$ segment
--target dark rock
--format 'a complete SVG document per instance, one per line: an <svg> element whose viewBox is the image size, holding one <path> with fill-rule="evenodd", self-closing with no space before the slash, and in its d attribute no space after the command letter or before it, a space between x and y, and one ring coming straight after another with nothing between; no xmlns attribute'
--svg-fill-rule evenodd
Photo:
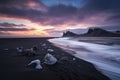
<svg viewBox="0 0 120 80"><path fill-rule="evenodd" d="M87 33L88 34L92 33L93 31L93 29L89 29Z"/></svg>
<svg viewBox="0 0 120 80"><path fill-rule="evenodd" d="M108 31L105 30L100 28L90 28L87 33L83 34L83 36L87 36L98 37L120 37L120 34L115 33Z"/></svg>
<svg viewBox="0 0 120 80"><path fill-rule="evenodd" d="M74 37L78 36L83 37L120 37L120 31L116 31L116 33L112 32L99 28L92 28L88 29L88 32L84 34L79 34L79 35L69 31L63 33L63 37Z"/></svg>
<svg viewBox="0 0 120 80"><path fill-rule="evenodd" d="M77 36L79 35L72 32L68 31L67 32L63 32L63 37L68 37Z"/></svg>
<svg viewBox="0 0 120 80"><path fill-rule="evenodd" d="M120 31L116 31L117 34L120 34Z"/></svg>

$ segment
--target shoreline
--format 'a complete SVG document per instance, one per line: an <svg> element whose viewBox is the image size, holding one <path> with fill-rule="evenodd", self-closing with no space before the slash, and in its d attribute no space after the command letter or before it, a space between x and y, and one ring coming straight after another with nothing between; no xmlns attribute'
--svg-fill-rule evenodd
<svg viewBox="0 0 120 80"><path fill-rule="evenodd" d="M120 45L120 37L70 37L70 39L77 40L78 41L91 43L105 45Z"/></svg>
<svg viewBox="0 0 120 80"><path fill-rule="evenodd" d="M48 42L47 39L20 39L20 40L18 39L14 41L10 40L9 41L7 40L4 41L0 39L0 43L4 46L0 46L0 51L1 55L0 58L0 62L2 66L0 66L1 74L0 72L1 76L0 78L3 78L5 80L11 79L16 80L21 80L25 79L30 80L34 80L34 79L38 80L42 79L43 80L48 80L52 79L57 80L109 80L109 78L105 76L101 73L94 68L93 64L92 64L81 59L75 58L75 60L72 59L75 57L68 53ZM29 48L37 44L37 47L38 45L39 49L42 49L41 44L39 43L43 43L48 44L46 45L50 47L48 48L54 49L55 52L51 54L54 56L58 59L58 60L57 64L50 66L43 64L43 59L46 53L47 53L45 49L44 51L39 50L37 54L39 55L32 57L25 56L21 56L17 55L15 48L20 46L20 45L26 48ZM30 68L26 66L31 60L35 60L33 59L40 59L42 63L43 69L41 70L35 70L34 68ZM8 49L7 51L2 50L5 48L9 48Z"/></svg>
<svg viewBox="0 0 120 80"><path fill-rule="evenodd" d="M87 37L73 38L75 37L66 37L64 38L60 38L50 39L50 43L51 42L57 46L61 48L74 56L80 58L78 59L82 59L93 64L96 68L98 70L103 73L103 74L107 76L112 80L119 80L120 73L119 66L120 68L119 61L119 53L120 47L119 42L117 42L120 38L118 37L114 38L112 37L108 39L109 38L103 37L90 37L90 39ZM108 43L112 41L113 44L108 44ZM103 44L103 42L106 43L107 43L107 44ZM97 42L102 42L100 43Z"/></svg>

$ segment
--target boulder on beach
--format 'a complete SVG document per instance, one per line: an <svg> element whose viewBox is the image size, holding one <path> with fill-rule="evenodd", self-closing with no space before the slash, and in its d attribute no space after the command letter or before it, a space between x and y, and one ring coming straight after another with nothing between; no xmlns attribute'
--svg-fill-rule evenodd
<svg viewBox="0 0 120 80"><path fill-rule="evenodd" d="M36 54L36 51L32 48L28 49L24 49L21 47L17 48L16 48L18 53L19 53L24 56L32 56Z"/></svg>
<svg viewBox="0 0 120 80"><path fill-rule="evenodd" d="M2 50L8 51L8 48L6 48Z"/></svg>
<svg viewBox="0 0 120 80"><path fill-rule="evenodd" d="M45 55L44 59L44 63L50 65L52 65L56 63L57 62L57 58L53 56L53 55L48 53L48 54Z"/></svg>
<svg viewBox="0 0 120 80"><path fill-rule="evenodd" d="M36 54L36 53L32 48L30 49L26 49L23 51L23 55L32 56Z"/></svg>
<svg viewBox="0 0 120 80"><path fill-rule="evenodd" d="M46 46L46 45L45 43L40 46L44 47Z"/></svg>
<svg viewBox="0 0 120 80"><path fill-rule="evenodd" d="M32 61L27 65L29 66L35 64L35 69L42 69L41 63L39 59L37 59Z"/></svg>
<svg viewBox="0 0 120 80"><path fill-rule="evenodd" d="M52 49L47 49L48 52L54 52L54 50Z"/></svg>
<svg viewBox="0 0 120 80"><path fill-rule="evenodd" d="M37 46L34 46L31 48L33 51L37 51L38 50Z"/></svg>
<svg viewBox="0 0 120 80"><path fill-rule="evenodd" d="M17 47L16 49L18 53L22 53L23 52L23 48L21 47Z"/></svg>

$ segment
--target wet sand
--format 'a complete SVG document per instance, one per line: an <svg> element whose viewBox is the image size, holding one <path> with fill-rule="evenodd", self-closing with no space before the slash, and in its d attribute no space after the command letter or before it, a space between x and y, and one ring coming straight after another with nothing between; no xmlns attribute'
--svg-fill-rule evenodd
<svg viewBox="0 0 120 80"><path fill-rule="evenodd" d="M105 76L95 69L95 67L90 63L83 60L76 58L77 59L73 60L74 57L61 49L57 47L56 47L52 44L47 41L48 38L25 38L23 39L0 39L0 78L1 78L0 80L36 80L109 80L109 78ZM18 55L16 49L18 47L30 48L35 45L36 45L39 49L36 56L26 56ZM50 53L53 55L58 59L58 61L55 65L49 66L43 63L43 59L46 54L47 54L47 49L49 48L54 50L54 53ZM28 67L27 64L33 60L35 59L39 59L41 60L43 69L41 70L36 70L36 69L32 67ZM43 49L43 46L40 46L45 43L47 46L47 47Z"/></svg>

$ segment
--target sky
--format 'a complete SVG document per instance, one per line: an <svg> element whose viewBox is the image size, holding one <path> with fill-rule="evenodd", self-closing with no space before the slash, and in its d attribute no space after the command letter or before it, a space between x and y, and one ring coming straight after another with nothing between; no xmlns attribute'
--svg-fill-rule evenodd
<svg viewBox="0 0 120 80"><path fill-rule="evenodd" d="M79 34L82 33L84 33L84 31L91 27L98 27L109 30L120 30L120 0L0 0L0 38L7 37L57 37L62 36L62 33L67 30L70 30Z"/></svg>

